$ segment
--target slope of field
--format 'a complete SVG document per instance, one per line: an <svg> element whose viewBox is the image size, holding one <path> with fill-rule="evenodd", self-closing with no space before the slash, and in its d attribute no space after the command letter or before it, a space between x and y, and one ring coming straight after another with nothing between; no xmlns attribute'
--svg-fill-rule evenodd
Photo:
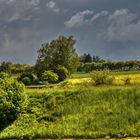
<svg viewBox="0 0 140 140"><path fill-rule="evenodd" d="M140 70L135 70L131 71L111 71L111 74L114 75L140 75ZM90 73L81 72L77 72L73 74L72 73L71 79L76 79L85 78L89 78L90 77Z"/></svg>
<svg viewBox="0 0 140 140"><path fill-rule="evenodd" d="M0 134L0 138L31 138L92 138L99 138L122 137L135 137L140 136L140 86L101 86L99 87L91 87L72 90L58 90L49 92L44 90L36 92L35 90L31 92L27 93L29 98L29 104L25 112L23 112L15 122L3 130L2 130Z"/></svg>
<svg viewBox="0 0 140 140"><path fill-rule="evenodd" d="M128 79L130 79L130 84L133 85L137 85L135 84L139 85L140 83L140 71L113 71L111 72L112 76L114 76L115 79L113 83L115 85L123 85L125 84L125 80ZM86 73L81 72L77 73L74 73L71 77L71 78L66 81L70 84L73 85L84 83L90 83L91 79L90 77L90 73Z"/></svg>

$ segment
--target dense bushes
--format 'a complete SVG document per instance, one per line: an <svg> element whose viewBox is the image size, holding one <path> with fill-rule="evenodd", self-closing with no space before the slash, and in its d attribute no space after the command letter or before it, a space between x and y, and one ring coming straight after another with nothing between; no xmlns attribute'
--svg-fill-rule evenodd
<svg viewBox="0 0 140 140"><path fill-rule="evenodd" d="M23 111L23 110L26 105L27 100L26 99L26 95L24 93L24 88L23 84L20 83L15 80L10 78L8 74L2 73L0 73L0 128L5 127L3 126L7 125L16 119L21 111Z"/></svg>
<svg viewBox="0 0 140 140"><path fill-rule="evenodd" d="M68 77L69 73L69 71L63 66L59 66L54 70L48 70L41 74L41 76L37 78L38 77L34 74L30 73L24 73L19 76L18 81L20 81L24 83L26 85L28 85L39 84L39 80L38 79L44 83L44 82L53 83L51 84L63 81Z"/></svg>
<svg viewBox="0 0 140 140"><path fill-rule="evenodd" d="M59 66L55 69L57 70L52 71L54 70L49 70L44 72L42 75L42 79L43 81L47 81L49 83L55 83L63 81L68 77L69 73L67 69L63 66Z"/></svg>
<svg viewBox="0 0 140 140"><path fill-rule="evenodd" d="M31 79L28 77L24 77L22 80L22 82L26 85L31 85Z"/></svg>
<svg viewBox="0 0 140 140"><path fill-rule="evenodd" d="M67 69L63 66L59 66L56 71L57 75L58 73L59 78L58 79L59 81L63 81L67 78L69 73Z"/></svg>
<svg viewBox="0 0 140 140"><path fill-rule="evenodd" d="M56 83L57 82L59 77L58 76L57 74L50 70L46 71L42 74L43 81L47 81L49 83Z"/></svg>
<svg viewBox="0 0 140 140"><path fill-rule="evenodd" d="M18 79L20 81L22 81L25 85L38 84L39 82L37 76L31 73L23 73L23 75L22 73Z"/></svg>
<svg viewBox="0 0 140 140"><path fill-rule="evenodd" d="M92 79L95 83L95 85L108 84L112 84L112 83L114 79L113 75L112 77L111 75L109 71L110 70L105 70L101 71L92 71L90 74L90 75Z"/></svg>

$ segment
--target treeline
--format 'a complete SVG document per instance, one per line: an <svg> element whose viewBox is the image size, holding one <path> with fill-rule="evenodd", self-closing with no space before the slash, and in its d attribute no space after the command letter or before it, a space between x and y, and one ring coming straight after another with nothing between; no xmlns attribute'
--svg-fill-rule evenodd
<svg viewBox="0 0 140 140"><path fill-rule="evenodd" d="M93 70L104 70L102 69L117 70L123 71L132 70L140 70L140 61L136 60L126 61L121 61L115 62L111 61L107 61L103 59L102 59L98 56L93 55L93 57L92 58L90 54L85 54L81 56L79 56L79 64L77 68L77 71L89 72ZM4 72L13 74L28 73L35 73L35 66L33 66L26 64L13 64L12 62L8 62L4 61L0 64L0 72Z"/></svg>
<svg viewBox="0 0 140 140"><path fill-rule="evenodd" d="M104 61L100 62L102 61L95 62L81 63L77 70L78 71L91 72L89 71L96 70L101 70L105 69L114 70L124 71L133 70L140 70L140 61L135 60L131 61L133 60L129 61L120 61L116 62L110 61Z"/></svg>
<svg viewBox="0 0 140 140"><path fill-rule="evenodd" d="M105 60L100 58L101 57L94 55L89 54L91 53L85 54L87 53L84 54L80 56L79 55L79 60L81 63L85 63L98 62L105 62Z"/></svg>
<svg viewBox="0 0 140 140"><path fill-rule="evenodd" d="M4 72L8 73L17 74L27 72L33 72L34 68L35 67L27 64L15 64L11 62L7 61L8 62L4 61L0 64L0 72Z"/></svg>
<svg viewBox="0 0 140 140"><path fill-rule="evenodd" d="M28 65L24 64L13 64L10 62L2 62L2 64L0 66L0 72L5 72L13 74L20 74L20 76L18 78L18 80L23 82L25 85L45 83L57 83L61 81L63 81L72 73L76 71L78 66L79 66L79 58L74 47L76 41L73 37L73 36L66 37L64 36L59 36L59 37L55 39L50 42L46 42L42 44L41 48L37 51L38 55L35 65L33 66Z"/></svg>
<svg viewBox="0 0 140 140"><path fill-rule="evenodd" d="M45 82L54 83L59 82L64 80L71 74L76 71L80 71L89 72L93 70L101 70L105 69L114 70L129 70L134 69L139 70L140 68L140 61L121 61L117 62L109 61L103 59L98 56L94 55L89 54L91 53L80 55L79 57L74 46L76 42L76 41L73 36L66 37L64 36L59 36L59 37L55 39L50 42L47 42L43 43L39 50L37 51L38 55L35 65L32 66L27 64L14 64L10 62L2 62L0 65L0 72L5 72L13 74L23 74L19 79L25 83L29 83L33 84L36 80ZM33 80L33 77L35 77L35 80Z"/></svg>
<svg viewBox="0 0 140 140"><path fill-rule="evenodd" d="M104 70L102 69L117 70L125 71L128 70L140 70L140 61L136 60L126 61L121 61L115 62L111 61L107 61L103 59L102 59L98 56L93 55L93 57L92 58L90 54L85 54L81 56L79 56L79 65L77 69L77 71L80 71L89 72L93 70ZM34 66L33 66L26 64L13 64L12 62L8 62L4 61L0 64L0 72L5 72L14 74L25 73L35 73Z"/></svg>

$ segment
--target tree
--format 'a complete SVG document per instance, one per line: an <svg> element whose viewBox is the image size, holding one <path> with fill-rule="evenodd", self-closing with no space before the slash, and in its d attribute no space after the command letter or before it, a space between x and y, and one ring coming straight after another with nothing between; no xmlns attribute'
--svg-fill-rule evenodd
<svg viewBox="0 0 140 140"><path fill-rule="evenodd" d="M47 81L49 83L56 83L57 82L59 77L58 76L57 74L50 70L46 71L42 74L43 81Z"/></svg>
<svg viewBox="0 0 140 140"><path fill-rule="evenodd" d="M57 39L53 40L49 43L44 43L42 46L38 51L38 57L36 62L35 69L37 73L38 76L40 77L43 72L47 70L53 70L55 71L59 65L63 66L68 69L68 70L71 74L73 72L77 69L78 63L78 56L74 47L75 41L72 36L67 37L63 36L59 36Z"/></svg>
<svg viewBox="0 0 140 140"><path fill-rule="evenodd" d="M90 62L92 62L92 58L90 54L88 53L85 59L85 63Z"/></svg>
<svg viewBox="0 0 140 140"><path fill-rule="evenodd" d="M99 62L101 60L99 56L97 56L93 55L93 62Z"/></svg>
<svg viewBox="0 0 140 140"><path fill-rule="evenodd" d="M67 69L63 66L59 66L56 71L57 75L58 73L59 79L57 80L62 81L63 81L68 77L69 73Z"/></svg>
<svg viewBox="0 0 140 140"><path fill-rule="evenodd" d="M25 108L27 104L28 103L26 94L24 92L24 85L20 83L14 79L12 78L7 74L3 72L1 72L0 75L0 129L4 127L14 121L22 111L24 111Z"/></svg>
<svg viewBox="0 0 140 140"><path fill-rule="evenodd" d="M85 52L85 54L79 57L80 62L84 63L88 63L92 62L92 58L90 54L88 53L87 55Z"/></svg>
<svg viewBox="0 0 140 140"><path fill-rule="evenodd" d="M11 62L7 62L3 61L0 67L0 71L3 72L11 73L9 72L11 72L12 64Z"/></svg>
<svg viewBox="0 0 140 140"><path fill-rule="evenodd" d="M83 63L87 63L90 62L88 63L92 62L92 58L90 54L88 53L85 58L85 62Z"/></svg>
<svg viewBox="0 0 140 140"><path fill-rule="evenodd" d="M83 63L85 63L85 61L87 54L86 53L80 56L79 57L79 61Z"/></svg>

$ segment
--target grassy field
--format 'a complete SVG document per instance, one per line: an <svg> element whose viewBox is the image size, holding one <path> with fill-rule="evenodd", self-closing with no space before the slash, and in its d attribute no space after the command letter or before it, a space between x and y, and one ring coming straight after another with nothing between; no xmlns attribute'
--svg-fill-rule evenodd
<svg viewBox="0 0 140 140"><path fill-rule="evenodd" d="M102 86L100 87L92 87L79 90L68 90L49 92L41 90L37 92L27 92L29 99L29 104L26 113L21 114L19 118L11 125L4 129L0 134L0 138L99 138L103 137L107 138L112 137L117 137L140 136L140 101L140 88L133 86L117 86L119 87L111 86Z"/></svg>
<svg viewBox="0 0 140 140"><path fill-rule="evenodd" d="M106 139L114 137L114 138L131 137L140 137L140 88L138 82L136 85L136 81L140 82L140 73L121 74L115 74L116 83L112 85L93 86L90 80L89 74L80 73L72 74L72 78L68 79L60 84L46 86L46 88L42 89L26 89L26 93L29 101L28 106L25 111L20 114L19 118L10 125L4 129L0 133L0 139L13 138L19 139L53 138L106 138ZM127 76L131 77L131 85L125 85L121 83Z"/></svg>
<svg viewBox="0 0 140 140"><path fill-rule="evenodd" d="M137 70L133 70L131 71L111 71L111 74L114 75L131 75L140 74L140 69L139 71ZM90 74L88 73L82 72L79 72L72 74L73 75L69 78L72 79L76 79L85 78L89 78L90 76Z"/></svg>
<svg viewBox="0 0 140 140"><path fill-rule="evenodd" d="M88 73L82 72L78 72L73 74L72 74L70 78L71 79L76 79L85 78L89 78L90 76L90 74Z"/></svg>
<svg viewBox="0 0 140 140"><path fill-rule="evenodd" d="M110 73L117 75L123 75L136 74L140 74L140 70L133 70L129 71L113 71Z"/></svg>

